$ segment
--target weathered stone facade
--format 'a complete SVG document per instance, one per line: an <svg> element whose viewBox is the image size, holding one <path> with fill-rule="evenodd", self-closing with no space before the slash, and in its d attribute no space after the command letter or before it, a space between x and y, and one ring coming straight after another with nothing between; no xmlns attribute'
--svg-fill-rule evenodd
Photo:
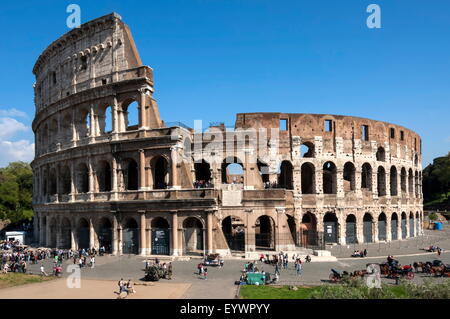
<svg viewBox="0 0 450 319"><path fill-rule="evenodd" d="M252 252L258 249L294 250L296 245L315 246L322 237L329 243L388 241L422 234L421 141L417 134L403 127L383 122L347 116L309 114L261 113L238 114L234 132L227 132L222 125L203 132L195 131L182 125L170 125L161 121L156 101L153 97L153 73L151 68L143 66L129 29L115 13L86 23L52 43L40 56L33 70L36 77L35 92L36 115L33 124L36 140L36 156L33 162L34 180L35 239L43 246L73 248L106 246L114 254L128 253L180 255L204 251L228 254L232 250ZM129 115L135 104L138 112L138 123L131 123ZM241 165L241 173L228 172L228 165Z"/></svg>

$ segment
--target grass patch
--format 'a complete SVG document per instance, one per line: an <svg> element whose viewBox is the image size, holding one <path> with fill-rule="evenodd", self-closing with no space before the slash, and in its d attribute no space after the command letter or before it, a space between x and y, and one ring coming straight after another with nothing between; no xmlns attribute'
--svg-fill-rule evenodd
<svg viewBox="0 0 450 319"><path fill-rule="evenodd" d="M52 280L56 278L57 277L51 276L47 277L38 275L34 275L19 273L9 273L5 274L1 274L0 277L0 289L12 287L22 285L33 283L38 283Z"/></svg>
<svg viewBox="0 0 450 319"><path fill-rule="evenodd" d="M240 291L241 297L245 299L311 299L313 293L321 288L319 287L298 287L297 286L298 290L290 290L288 286L264 286L242 285Z"/></svg>
<svg viewBox="0 0 450 319"><path fill-rule="evenodd" d="M330 284L310 287L300 286L297 291L291 289L287 286L280 287L274 286L242 286L240 292L241 298L246 299L450 299L450 280L440 283L428 278L420 285L409 282L403 281L398 285L392 285L382 284L382 288L368 288L362 280L355 279L345 283L339 284Z"/></svg>

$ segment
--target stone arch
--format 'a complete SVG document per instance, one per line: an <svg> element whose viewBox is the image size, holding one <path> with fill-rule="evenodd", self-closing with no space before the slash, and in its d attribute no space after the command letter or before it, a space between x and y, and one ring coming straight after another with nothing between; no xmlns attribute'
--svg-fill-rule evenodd
<svg viewBox="0 0 450 319"><path fill-rule="evenodd" d="M275 250L275 222L272 217L266 215L262 215L257 218L255 225L255 239L256 249L263 250Z"/></svg>
<svg viewBox="0 0 450 319"><path fill-rule="evenodd" d="M222 184L244 184L244 166L241 160L235 156L231 156L224 159L221 165Z"/></svg>
<svg viewBox="0 0 450 319"><path fill-rule="evenodd" d="M50 195L54 195L57 194L57 182L58 182L56 178L56 171L55 167L51 167L49 171L49 193Z"/></svg>
<svg viewBox="0 0 450 319"><path fill-rule="evenodd" d="M370 164L369 163L365 163L362 165L361 178L361 189L363 190L372 191L372 168Z"/></svg>
<svg viewBox="0 0 450 319"><path fill-rule="evenodd" d="M97 175L96 173L98 188L99 192L110 192L112 189L112 173L111 166L109 162L105 160L102 160L98 162L97 167Z"/></svg>
<svg viewBox="0 0 450 319"><path fill-rule="evenodd" d="M63 117L62 122L62 126L63 130L62 134L62 138L64 142L70 142L73 140L72 123L72 116L69 114L67 114Z"/></svg>
<svg viewBox="0 0 450 319"><path fill-rule="evenodd" d="M112 253L113 239L113 224L109 218L107 217L103 217L98 221L97 228L97 235L98 239L99 247L104 247L106 253Z"/></svg>
<svg viewBox="0 0 450 319"><path fill-rule="evenodd" d="M221 224L223 233L228 244L228 248L232 251L245 251L245 225L241 218L231 215L223 219Z"/></svg>
<svg viewBox="0 0 450 319"><path fill-rule="evenodd" d="M78 249L86 249L90 248L90 236L89 223L85 218L81 218L78 220L77 227L77 243Z"/></svg>
<svg viewBox="0 0 450 319"><path fill-rule="evenodd" d="M156 255L170 255L170 227L169 223L166 218L159 216L152 218L151 223L151 238L152 242L151 247L151 254Z"/></svg>
<svg viewBox="0 0 450 319"><path fill-rule="evenodd" d="M70 218L64 217L61 222L61 232L60 247L63 249L70 249L72 244L72 243L71 223L69 219Z"/></svg>
<svg viewBox="0 0 450 319"><path fill-rule="evenodd" d="M124 254L138 254L139 250L139 227L136 219L132 217L129 217L124 221L123 225L122 238L123 236L122 243L122 250Z"/></svg>
<svg viewBox="0 0 450 319"><path fill-rule="evenodd" d="M202 221L196 217L191 216L184 219L182 226L183 226L183 244L184 254L202 254L204 247L204 233L203 229L204 229Z"/></svg>
<svg viewBox="0 0 450 319"><path fill-rule="evenodd" d="M300 154L302 158L314 158L315 156L315 152L314 143L310 142L305 142L301 144L300 149Z"/></svg>
<svg viewBox="0 0 450 319"><path fill-rule="evenodd" d="M323 165L323 193L326 194L336 194L337 192L337 170L336 166L333 162L329 161Z"/></svg>
<svg viewBox="0 0 450 319"><path fill-rule="evenodd" d="M386 160L386 153L384 148L380 146L381 147L378 147L376 154L376 160L379 161L385 162Z"/></svg>
<svg viewBox="0 0 450 319"><path fill-rule="evenodd" d="M265 163L262 161L258 159L257 161L257 165L259 173L261 177L261 180L264 185L266 188L270 186L268 183L270 183L269 174L269 166Z"/></svg>
<svg viewBox="0 0 450 319"><path fill-rule="evenodd" d="M99 108L98 114L100 135L101 134L108 134L112 132L114 123L113 122L113 108L110 104L106 104Z"/></svg>
<svg viewBox="0 0 450 319"><path fill-rule="evenodd" d="M206 187L207 183L211 182L211 171L210 164L203 159L199 162L194 163L195 176L195 180L197 184L197 185L194 186L198 188Z"/></svg>
<svg viewBox="0 0 450 319"><path fill-rule="evenodd" d="M353 244L357 243L357 223L356 216L353 214L348 214L346 218L346 244Z"/></svg>
<svg viewBox="0 0 450 319"><path fill-rule="evenodd" d="M365 243L372 243L373 241L373 219L372 214L368 213L365 213L363 217L363 238Z"/></svg>
<svg viewBox="0 0 450 319"><path fill-rule="evenodd" d="M91 116L90 111L85 108L81 108L76 114L78 114L78 116L76 119L75 124L76 130L78 137L78 139L82 139L87 137L90 135L91 123Z"/></svg>
<svg viewBox="0 0 450 319"><path fill-rule="evenodd" d="M395 166L391 166L390 173L390 195L393 196L397 196L398 194L398 176L397 169Z"/></svg>
<svg viewBox="0 0 450 319"><path fill-rule="evenodd" d="M405 168L403 166L401 169L401 190L402 194L405 194L407 191L407 173Z"/></svg>
<svg viewBox="0 0 450 319"><path fill-rule="evenodd" d="M287 222L292 239L295 245L297 245L299 237L298 234L297 227L297 223L295 217L289 214L286 214L287 218Z"/></svg>
<svg viewBox="0 0 450 319"><path fill-rule="evenodd" d="M318 234L317 233L317 219L315 215L310 212L306 212L302 217L301 226L300 225L301 231L301 243L303 247L313 246L317 245Z"/></svg>
<svg viewBox="0 0 450 319"><path fill-rule="evenodd" d="M413 195L413 185L414 181L413 172L411 168L410 168L408 172L408 189L409 197L412 197Z"/></svg>
<svg viewBox="0 0 450 319"><path fill-rule="evenodd" d="M405 212L402 212L401 217L401 227L402 239L405 239L407 236L407 217Z"/></svg>
<svg viewBox="0 0 450 319"><path fill-rule="evenodd" d="M60 181L60 193L64 195L72 193L71 192L71 186L72 182L71 171L69 167L70 166L65 165L61 167L60 172L60 177L59 175ZM55 184L56 186L56 181ZM55 192L56 194L56 189Z"/></svg>
<svg viewBox="0 0 450 319"><path fill-rule="evenodd" d="M76 168L76 187L77 193L81 194L82 193L87 193L90 191L89 186L89 170L86 164L84 163L79 163Z"/></svg>
<svg viewBox="0 0 450 319"><path fill-rule="evenodd" d="M292 190L293 188L293 166L291 162L286 160L282 162L280 166L280 172L278 176L278 187L288 189Z"/></svg>
<svg viewBox="0 0 450 319"><path fill-rule="evenodd" d="M124 177L123 175L125 188L127 190L138 190L139 184L139 171L137 162L133 159L129 158L124 161Z"/></svg>
<svg viewBox="0 0 450 319"><path fill-rule="evenodd" d="M378 169L377 176L377 180L378 196L386 196L386 174L385 170L383 166L379 166Z"/></svg>
<svg viewBox="0 0 450 319"><path fill-rule="evenodd" d="M397 240L398 238L398 217L397 213L393 212L391 216L391 239L393 240Z"/></svg>
<svg viewBox="0 0 450 319"><path fill-rule="evenodd" d="M137 130L139 127L140 120L139 117L139 104L136 99L131 98L126 100L122 103L123 119L124 127L126 131Z"/></svg>
<svg viewBox="0 0 450 319"><path fill-rule="evenodd" d="M356 179L355 177L356 169L353 163L351 162L346 162L344 166L343 176L344 182L344 192L353 191L356 189Z"/></svg>
<svg viewBox="0 0 450 319"><path fill-rule="evenodd" d="M414 217L414 213L412 212L410 212L409 217L409 230L410 234L409 235L410 237L414 237L416 236L415 231Z"/></svg>
<svg viewBox="0 0 450 319"><path fill-rule="evenodd" d="M168 161L164 156L160 155L152 159L151 164L153 176L153 181L154 189L166 189L169 183L169 166Z"/></svg>
<svg viewBox="0 0 450 319"><path fill-rule="evenodd" d="M59 141L57 139L59 135L58 128L58 122L56 119L52 119L50 122L49 129L49 135L51 147L55 150L56 143Z"/></svg>
<svg viewBox="0 0 450 319"><path fill-rule="evenodd" d="M416 233L418 237L420 234L420 219L419 212L416 212L415 219L416 223L415 228L416 226Z"/></svg>
<svg viewBox="0 0 450 319"><path fill-rule="evenodd" d="M338 219L335 213L333 212L327 212L324 216L323 221L325 242L328 243L338 243L339 226Z"/></svg>
<svg viewBox="0 0 450 319"><path fill-rule="evenodd" d="M378 240L381 241L386 241L387 239L387 231L386 233L387 227L387 221L386 214L383 212L381 212L378 217Z"/></svg>
<svg viewBox="0 0 450 319"><path fill-rule="evenodd" d="M315 167L313 163L307 162L308 163L304 163L301 167L301 186L302 194L314 194L315 192Z"/></svg>
<svg viewBox="0 0 450 319"><path fill-rule="evenodd" d="M52 218L50 221L50 226L49 224L50 230L50 240L49 247L52 248L56 248L57 246L57 230L58 232L57 222L56 218Z"/></svg>

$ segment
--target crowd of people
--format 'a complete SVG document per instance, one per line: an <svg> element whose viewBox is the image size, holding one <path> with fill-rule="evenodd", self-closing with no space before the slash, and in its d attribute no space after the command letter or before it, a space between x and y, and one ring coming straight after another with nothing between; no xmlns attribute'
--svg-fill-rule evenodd
<svg viewBox="0 0 450 319"><path fill-rule="evenodd" d="M356 250L354 251L352 255L352 257L367 257L367 249L362 250L364 251Z"/></svg>
<svg viewBox="0 0 450 319"><path fill-rule="evenodd" d="M209 181L201 180L195 180L193 184L194 188L198 189L203 188L213 188L213 184Z"/></svg>

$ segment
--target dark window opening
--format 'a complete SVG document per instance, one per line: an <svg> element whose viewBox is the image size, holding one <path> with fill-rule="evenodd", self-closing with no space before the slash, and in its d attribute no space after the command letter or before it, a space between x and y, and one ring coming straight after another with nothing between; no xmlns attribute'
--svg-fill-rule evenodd
<svg viewBox="0 0 450 319"><path fill-rule="evenodd" d="M404 141L404 131L400 131L400 137L401 141Z"/></svg>
<svg viewBox="0 0 450 319"><path fill-rule="evenodd" d="M393 139L395 138L395 129L394 128L390 128L390 138Z"/></svg>
<svg viewBox="0 0 450 319"><path fill-rule="evenodd" d="M332 120L325 120L324 123L324 131L327 132L332 132L333 128L333 124Z"/></svg>
<svg viewBox="0 0 450 319"><path fill-rule="evenodd" d="M364 141L368 141L369 139L369 129L368 125L364 125L360 128L362 128L362 138Z"/></svg>

